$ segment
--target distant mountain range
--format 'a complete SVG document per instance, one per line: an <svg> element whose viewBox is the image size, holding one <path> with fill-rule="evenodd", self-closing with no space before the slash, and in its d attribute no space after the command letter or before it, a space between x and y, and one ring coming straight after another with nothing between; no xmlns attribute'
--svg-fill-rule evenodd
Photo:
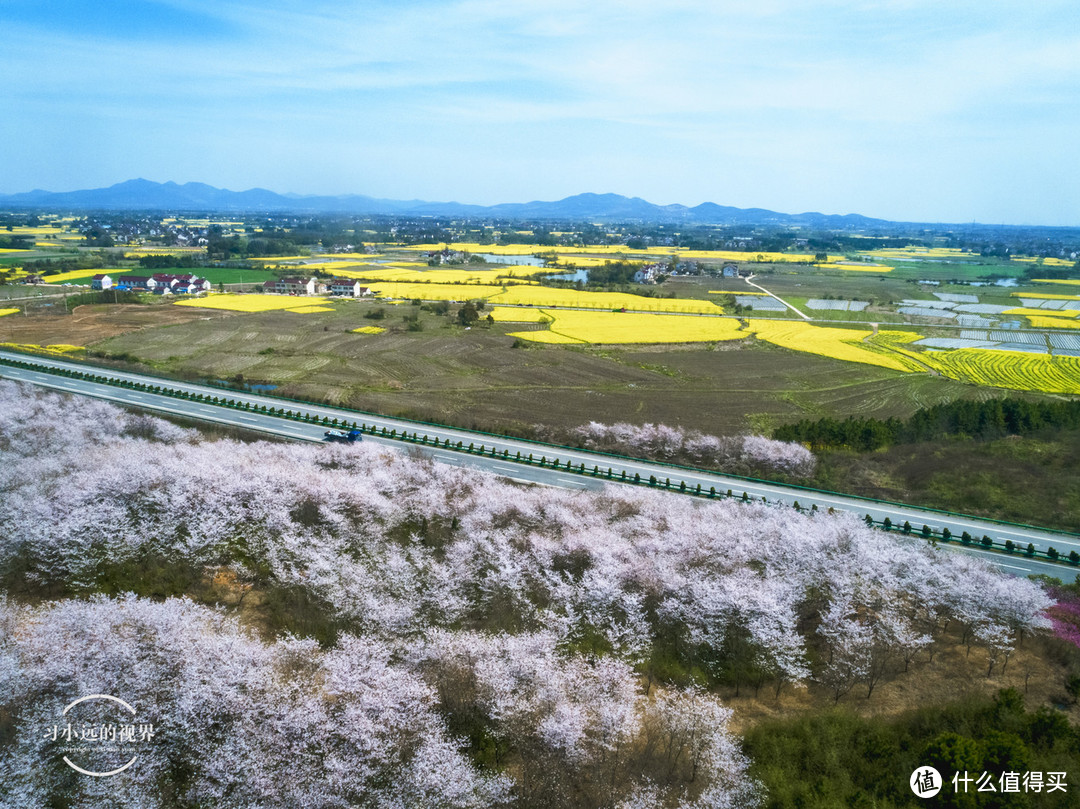
<svg viewBox="0 0 1080 809"><path fill-rule="evenodd" d="M616 194L585 193L550 202L507 203L485 206L449 202L405 201L373 198L361 195L329 196L309 196L282 194L259 188L236 192L200 183L159 183L137 178L105 188L65 192L34 191L0 196L0 206L13 208L252 213L328 213L411 216L473 216L486 218L655 222L660 223L794 225L834 229L852 229L893 224L888 221L854 214L830 215L815 212L787 214L759 208L742 209L708 202L692 207L677 204L660 206L637 197L630 198Z"/></svg>

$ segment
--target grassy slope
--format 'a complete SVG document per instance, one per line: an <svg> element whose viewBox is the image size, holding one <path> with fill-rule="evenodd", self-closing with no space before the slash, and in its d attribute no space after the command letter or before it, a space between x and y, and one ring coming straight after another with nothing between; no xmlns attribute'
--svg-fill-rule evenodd
<svg viewBox="0 0 1080 809"><path fill-rule="evenodd" d="M948 440L900 446L870 453L838 451L824 452L815 484L825 488L1014 521L1049 526L1080 532L1080 461L1080 431L1063 432L1022 437L1015 436L991 441Z"/></svg>

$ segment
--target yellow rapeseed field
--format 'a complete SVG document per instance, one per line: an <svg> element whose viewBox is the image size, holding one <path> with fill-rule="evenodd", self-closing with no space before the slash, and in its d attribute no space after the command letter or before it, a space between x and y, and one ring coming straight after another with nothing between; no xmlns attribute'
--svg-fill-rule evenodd
<svg viewBox="0 0 1080 809"><path fill-rule="evenodd" d="M524 308L500 306L492 307L489 313L496 322L531 322L535 323L548 321L554 318L550 315L546 314L543 310L532 308Z"/></svg>
<svg viewBox="0 0 1080 809"><path fill-rule="evenodd" d="M539 272L543 272L547 274L557 274L565 271L563 268L555 267L544 268L531 265L507 265L503 266L495 266L489 271L500 277L509 277L517 279L524 279ZM529 280L528 283L534 283Z"/></svg>
<svg viewBox="0 0 1080 809"><path fill-rule="evenodd" d="M893 267L882 265L853 263L847 264L829 263L827 264L815 264L816 267L827 269L831 269L847 271L875 273L885 273L893 271Z"/></svg>
<svg viewBox="0 0 1080 809"><path fill-rule="evenodd" d="M1046 257L1041 259L1042 266L1063 267L1073 267L1075 262L1054 257ZM1027 263L1035 263L1040 261L1039 257L1017 256L1013 256L1011 260Z"/></svg>
<svg viewBox="0 0 1080 809"><path fill-rule="evenodd" d="M286 310L292 313L311 313L330 312L335 311L333 307L314 305L297 307L293 308L291 307Z"/></svg>
<svg viewBox="0 0 1080 809"><path fill-rule="evenodd" d="M587 341L581 340L561 334L545 330L540 331L514 332L509 335L533 342L551 344L563 344L584 345Z"/></svg>
<svg viewBox="0 0 1080 809"><path fill-rule="evenodd" d="M372 281L386 281L409 280L415 277L417 271L404 268L356 265L346 269L338 268L334 270L335 275L347 278Z"/></svg>
<svg viewBox="0 0 1080 809"><path fill-rule="evenodd" d="M682 299L652 298L624 293L584 291L536 286L512 286L493 297L492 304L526 304L544 307L574 307L594 309L625 309L651 312L721 314L723 309L709 301Z"/></svg>
<svg viewBox="0 0 1080 809"><path fill-rule="evenodd" d="M5 348L60 356L77 352L85 351L85 347L63 344L46 345L46 346L35 344L22 344L7 342L1 342L0 348Z"/></svg>
<svg viewBox="0 0 1080 809"><path fill-rule="evenodd" d="M1032 279L1035 283L1056 284L1074 286L1080 285L1080 280L1058 279ZM1040 297L1047 297L1040 292Z"/></svg>
<svg viewBox="0 0 1080 809"><path fill-rule="evenodd" d="M1004 311L1003 314L1016 316L1044 318L1050 319L1059 318L1075 318L1080 316L1080 310L1076 310L1064 309L1060 310L1046 309L1034 309L1022 307Z"/></svg>
<svg viewBox="0 0 1080 809"><path fill-rule="evenodd" d="M1044 293L1040 292L1036 293L1024 292L1013 292L1010 296L1033 299L1068 300L1073 300L1080 301L1080 296L1076 295L1058 294Z"/></svg>
<svg viewBox="0 0 1080 809"><path fill-rule="evenodd" d="M938 247L930 248L914 246L899 248L882 248L863 252L861 254L884 258L935 258L972 259L979 258L977 254L965 252L957 248L946 248Z"/></svg>
<svg viewBox="0 0 1080 809"><path fill-rule="evenodd" d="M739 322L732 318L684 316L675 315L566 310L545 310L544 314L555 318L548 332L538 331L517 332L512 336L549 343L546 334L557 334L577 342L612 344L708 342L743 338L750 335L739 331Z"/></svg>
<svg viewBox="0 0 1080 809"><path fill-rule="evenodd" d="M21 310L17 308L4 308L0 310L0 316L11 315L20 312Z"/></svg>
<svg viewBox="0 0 1080 809"><path fill-rule="evenodd" d="M722 308L708 301L681 299L652 298L624 293L582 291L523 284L516 284L505 287L488 284L454 284L387 282L371 283L372 291L385 297L432 300L454 300L489 299L493 304L508 305L530 305L544 307L561 307L597 309L617 309L622 308L656 312L722 314Z"/></svg>
<svg viewBox="0 0 1080 809"><path fill-rule="evenodd" d="M311 298L280 295L256 294L213 294L207 297L188 300L176 301L173 305L226 310L251 313L287 309L302 309L314 305Z"/></svg>
<svg viewBox="0 0 1080 809"><path fill-rule="evenodd" d="M300 261L310 258L304 255L292 255L290 256L265 256L257 258L251 258L245 260L250 263L265 264L287 262Z"/></svg>
<svg viewBox="0 0 1080 809"><path fill-rule="evenodd" d="M376 326L365 326L350 330L354 333L365 334L380 334L386 332L385 328Z"/></svg>
<svg viewBox="0 0 1080 809"><path fill-rule="evenodd" d="M1053 357L1048 355L980 349L961 349L950 351L934 351L926 352L927 359L944 375L954 379L966 380L983 385L1049 393L1080 394L1080 357Z"/></svg>
<svg viewBox="0 0 1080 809"><path fill-rule="evenodd" d="M429 283L462 284L478 283L497 284L505 277L517 279L522 276L530 275L537 271L536 267L517 266L494 269L415 269L400 265L352 267L347 270L336 270L337 273L345 277L371 281L392 281L410 283ZM535 283L522 279L518 283Z"/></svg>
<svg viewBox="0 0 1080 809"><path fill-rule="evenodd" d="M1069 329L1080 328L1080 320L1076 319L1063 318L1045 317L1034 315L1028 315L1027 318L1030 324L1033 328L1044 329Z"/></svg>
<svg viewBox="0 0 1080 809"><path fill-rule="evenodd" d="M612 262L612 258L603 258L569 255L564 255L559 257L555 265L545 268L533 267L533 272L543 270L552 273L563 271L565 266L572 264L579 268L601 267ZM642 264L646 262L642 259L631 260L627 263Z"/></svg>
<svg viewBox="0 0 1080 809"><path fill-rule="evenodd" d="M334 274L338 274L343 270L366 266L367 262L361 261L317 262L308 262L289 264L288 268L290 272L299 277L310 277L316 270ZM267 263L267 259L261 259L261 263ZM275 259L274 263L281 263Z"/></svg>
<svg viewBox="0 0 1080 809"><path fill-rule="evenodd" d="M62 226L14 226L10 232L13 235L57 237L66 232Z"/></svg>
<svg viewBox="0 0 1080 809"><path fill-rule="evenodd" d="M50 284L78 280L91 279L95 275L101 274L108 275L112 278L122 274L134 272L134 270L128 269L90 269L88 270L76 270L43 277L43 281Z"/></svg>
<svg viewBox="0 0 1080 809"><path fill-rule="evenodd" d="M870 331L819 326L802 321L761 320L753 319L749 321L750 330L760 339L787 348L837 359L863 363L908 372L923 370L909 358L891 353L886 349L867 345L863 340L873 335Z"/></svg>
<svg viewBox="0 0 1080 809"><path fill-rule="evenodd" d="M502 286L474 284L460 285L427 283L380 282L369 285L373 292L384 297L393 298L460 301L487 298L502 292Z"/></svg>
<svg viewBox="0 0 1080 809"><path fill-rule="evenodd" d="M315 254L314 258L319 258L329 260L345 260L352 259L364 261L365 260L377 259L383 257L383 253L323 253ZM293 258L303 258L301 255ZM277 256L273 260L280 260Z"/></svg>

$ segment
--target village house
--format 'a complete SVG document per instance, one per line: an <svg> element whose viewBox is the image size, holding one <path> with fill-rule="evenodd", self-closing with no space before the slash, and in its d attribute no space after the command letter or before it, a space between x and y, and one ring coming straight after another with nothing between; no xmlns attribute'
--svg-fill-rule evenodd
<svg viewBox="0 0 1080 809"><path fill-rule="evenodd" d="M157 273L152 276L153 286L149 287L152 291L156 292L160 289L167 289L171 290L181 283L177 276L169 274Z"/></svg>
<svg viewBox="0 0 1080 809"><path fill-rule="evenodd" d="M95 290L106 290L112 288L112 280L110 276L106 274L98 274L93 276L91 283L91 288Z"/></svg>
<svg viewBox="0 0 1080 809"><path fill-rule="evenodd" d="M307 280L296 278L285 278L266 281L263 286L263 291L267 293L297 295L315 295L322 290L314 277Z"/></svg>
<svg viewBox="0 0 1080 809"><path fill-rule="evenodd" d="M197 276L192 274L180 274L182 275L174 276L178 283L174 287L173 292L180 291L180 288L186 288L188 292L192 294L209 291L212 286L209 281L205 279L201 279Z"/></svg>
<svg viewBox="0 0 1080 809"><path fill-rule="evenodd" d="M657 281L657 276L668 271L668 265L661 263L652 263L643 266L635 272L633 279L635 283L644 284L655 284Z"/></svg>
<svg viewBox="0 0 1080 809"><path fill-rule="evenodd" d="M147 290L151 288L150 285L154 283L150 277L146 276L141 276L125 275L118 279L117 289L124 290Z"/></svg>
<svg viewBox="0 0 1080 809"><path fill-rule="evenodd" d="M331 295L337 295L353 297L362 297L371 295L371 291L368 287L360 285L360 282L354 279L340 278L334 278L328 283L327 288Z"/></svg>
<svg viewBox="0 0 1080 809"><path fill-rule="evenodd" d="M146 291L162 294L167 291L174 294L194 294L209 291L212 286L209 281L190 274L177 275L158 273L150 277L125 274L119 277L115 288L121 290Z"/></svg>

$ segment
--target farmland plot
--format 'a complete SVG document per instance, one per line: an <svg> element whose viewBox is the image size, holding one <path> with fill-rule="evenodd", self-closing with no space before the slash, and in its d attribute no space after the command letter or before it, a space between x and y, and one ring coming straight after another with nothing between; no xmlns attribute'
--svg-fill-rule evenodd
<svg viewBox="0 0 1080 809"><path fill-rule="evenodd" d="M1001 314L1008 311L1012 307L988 304L960 304L955 306L955 311L970 314Z"/></svg>
<svg viewBox="0 0 1080 809"><path fill-rule="evenodd" d="M941 293L935 292L934 294L939 300L947 302L975 304L979 302L978 296L967 294L959 294Z"/></svg>
<svg viewBox="0 0 1080 809"><path fill-rule="evenodd" d="M938 301L922 299L904 299L901 303L903 306L927 308L937 310L949 310L953 308L955 304L947 301Z"/></svg>
<svg viewBox="0 0 1080 809"><path fill-rule="evenodd" d="M944 309L937 309L919 306L902 306L897 310L902 314L924 317L955 319L958 315Z"/></svg>
<svg viewBox="0 0 1080 809"><path fill-rule="evenodd" d="M926 338L917 341L913 344L927 348L951 349L972 348L993 348L999 345L997 342L990 341L983 339L962 338Z"/></svg>
<svg viewBox="0 0 1080 809"><path fill-rule="evenodd" d="M785 311L786 307L781 302L770 296L758 296L754 297L743 295L736 295L736 302L741 306L761 311Z"/></svg>
<svg viewBox="0 0 1080 809"><path fill-rule="evenodd" d="M1021 298L1021 302L1023 307L1031 309L1038 309L1057 310L1064 309L1077 302L1069 299L1045 299L1041 298L1037 299L1025 298Z"/></svg>
<svg viewBox="0 0 1080 809"><path fill-rule="evenodd" d="M1003 342L994 347L997 350L1011 352L1015 352L1041 354L1045 354L1049 353L1048 348L1043 344L1037 344L1018 342Z"/></svg>
<svg viewBox="0 0 1080 809"><path fill-rule="evenodd" d="M1052 333L1047 335L1051 345L1055 348L1071 349L1076 350L1080 350L1080 336L1071 334L1064 334Z"/></svg>
<svg viewBox="0 0 1080 809"><path fill-rule="evenodd" d="M807 308L814 310L825 310L863 312L868 305L869 307L869 302L865 301L830 300L824 299L809 299L806 303Z"/></svg>
<svg viewBox="0 0 1080 809"><path fill-rule="evenodd" d="M995 330L989 332L989 339L1001 342L1007 342L1016 344L1033 345L1045 345L1045 337L1039 333Z"/></svg>

